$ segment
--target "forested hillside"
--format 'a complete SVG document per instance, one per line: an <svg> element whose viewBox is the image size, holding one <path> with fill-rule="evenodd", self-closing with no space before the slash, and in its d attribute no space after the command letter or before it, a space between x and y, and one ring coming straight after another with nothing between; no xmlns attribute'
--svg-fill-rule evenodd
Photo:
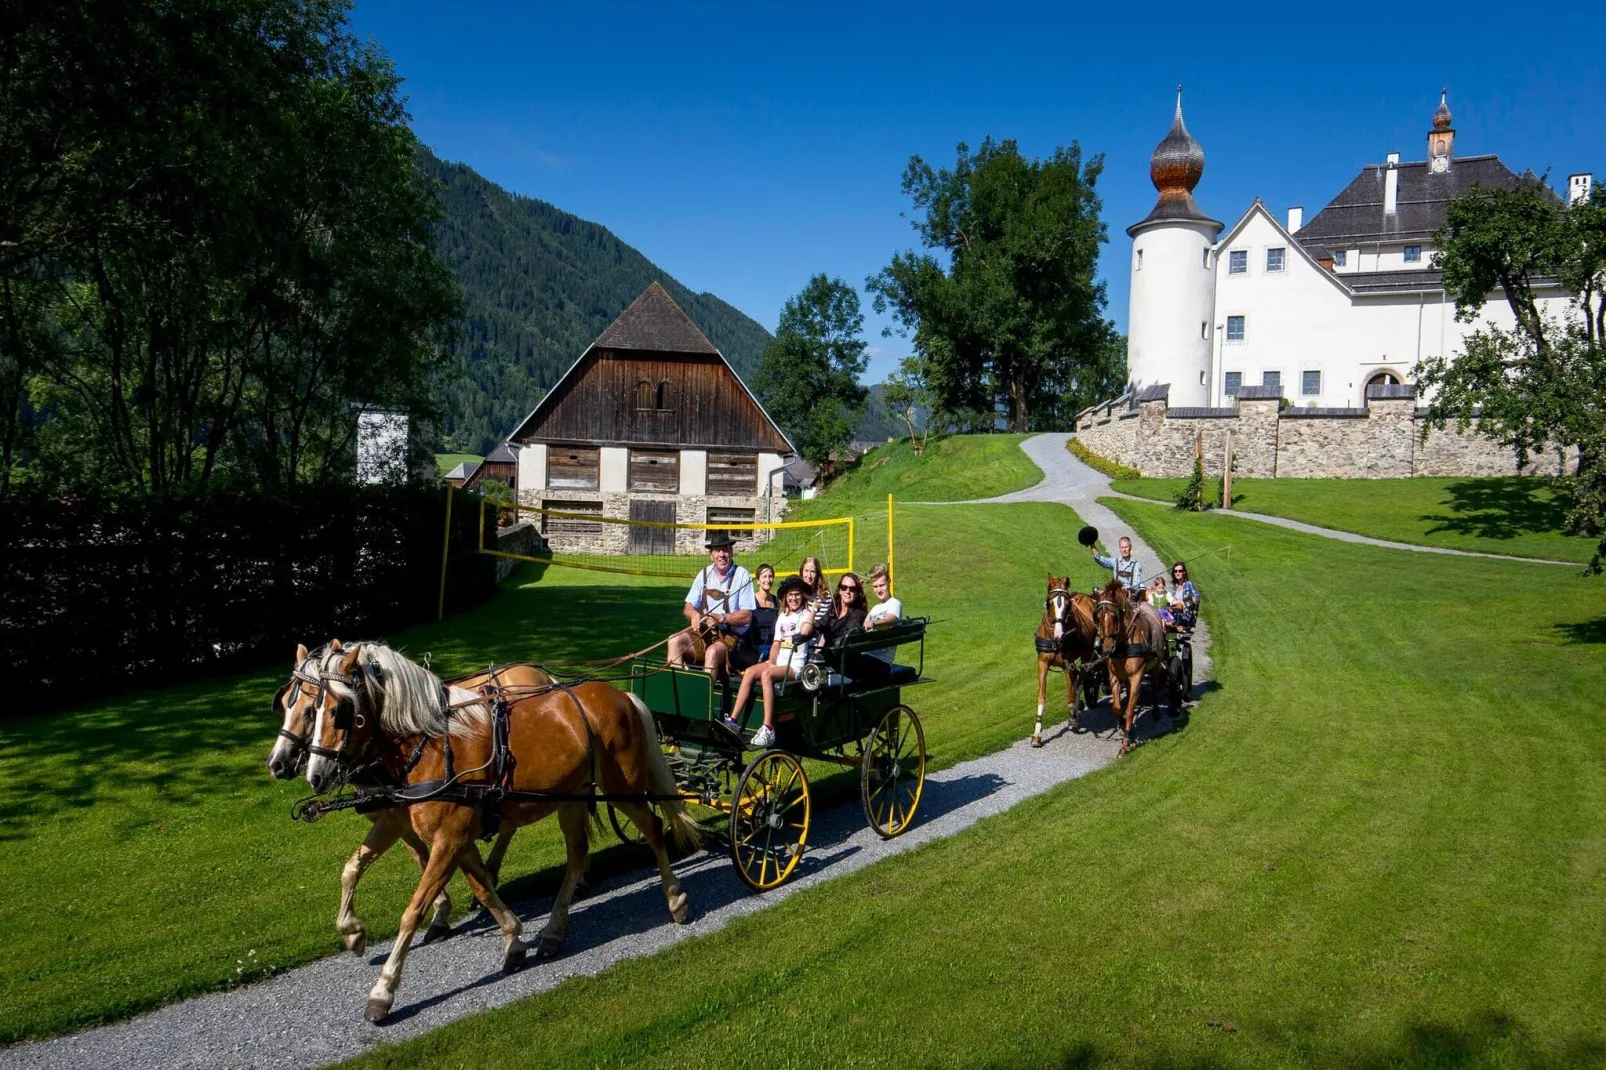
<svg viewBox="0 0 1606 1070"><path fill-rule="evenodd" d="M711 294L694 294L600 224L585 221L542 201L511 194L466 166L441 161L426 149L420 153L420 168L440 183L443 216L436 227L436 247L464 290L465 314L452 349L452 374L440 389L444 445L450 450L485 454L522 419L569 365L650 282L658 280L746 380L750 380L770 335L763 326Z"/></svg>

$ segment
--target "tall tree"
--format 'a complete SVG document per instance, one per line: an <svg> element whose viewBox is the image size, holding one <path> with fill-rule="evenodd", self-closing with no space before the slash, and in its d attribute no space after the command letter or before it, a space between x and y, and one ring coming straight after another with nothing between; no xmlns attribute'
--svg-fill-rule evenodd
<svg viewBox="0 0 1606 1070"><path fill-rule="evenodd" d="M1084 162L1079 144L1059 148L1046 160L1026 160L1012 139L996 142L987 137L974 154L960 142L954 168L937 170L917 155L908 163L901 185L919 213L913 224L928 252L905 251L866 283L878 312L891 311L927 364L928 382L946 411L991 413L1004 406L1011 430L1030 430L1035 407L1061 395L1080 368L1097 366L1111 329L1103 317L1105 287L1095 277L1099 246L1108 239L1095 186L1104 166L1101 154Z"/></svg>
<svg viewBox="0 0 1606 1070"><path fill-rule="evenodd" d="M355 425L350 405L377 405L427 415L445 327L461 307L450 274L428 246L435 192L420 179L396 75L377 47L350 34L344 0L118 0L65 4L20 0L0 20L0 374L8 463L30 437L28 475L43 482L95 481L160 492L226 478L282 487L349 469Z"/></svg>
<svg viewBox="0 0 1606 1070"><path fill-rule="evenodd" d="M786 302L775 337L764 350L756 385L770 414L781 424L802 457L823 470L832 451L848 445L869 393L858 381L868 364L862 333L863 322L858 293L842 280L821 274L814 275L804 289Z"/></svg>
<svg viewBox="0 0 1606 1070"><path fill-rule="evenodd" d="M889 407L905 423L913 451L918 455L924 453L932 426L940 422L939 414L935 408L935 398L928 381L925 359L918 354L910 354L902 359L896 372L886 380L882 387L882 394Z"/></svg>
<svg viewBox="0 0 1606 1070"><path fill-rule="evenodd" d="M1461 354L1428 358L1417 371L1421 391L1434 394L1428 404L1426 427L1472 427L1516 449L1521 464L1546 450L1575 447L1580 461L1577 477L1566 482L1571 493L1570 524L1577 533L1599 534L1606 509L1606 279L1606 190L1597 187L1590 198L1566 208L1542 180L1529 180L1510 190L1474 190L1448 205L1445 223L1436 237L1437 261L1461 321L1476 321L1490 293L1499 289L1514 315L1515 330L1487 327L1468 336ZM1571 298L1568 315L1545 317L1537 296L1540 284L1557 280ZM1599 572L1606 549L1603 540L1590 568Z"/></svg>

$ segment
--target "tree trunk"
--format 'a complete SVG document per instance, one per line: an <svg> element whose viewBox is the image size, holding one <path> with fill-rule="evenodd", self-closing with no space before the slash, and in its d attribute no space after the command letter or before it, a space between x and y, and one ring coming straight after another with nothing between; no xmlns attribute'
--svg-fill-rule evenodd
<svg viewBox="0 0 1606 1070"><path fill-rule="evenodd" d="M1010 405L1011 409L1010 422L1010 430L1019 433L1027 432L1029 419L1028 410L1027 391L1024 383L1018 378L1012 378L1009 383Z"/></svg>

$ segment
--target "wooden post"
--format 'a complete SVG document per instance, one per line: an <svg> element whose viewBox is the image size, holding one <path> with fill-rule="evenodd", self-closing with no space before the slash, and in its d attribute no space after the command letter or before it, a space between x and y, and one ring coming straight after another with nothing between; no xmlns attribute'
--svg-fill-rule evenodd
<svg viewBox="0 0 1606 1070"><path fill-rule="evenodd" d="M1229 428L1225 433L1225 442L1222 484L1222 508L1229 511L1232 507L1232 433Z"/></svg>

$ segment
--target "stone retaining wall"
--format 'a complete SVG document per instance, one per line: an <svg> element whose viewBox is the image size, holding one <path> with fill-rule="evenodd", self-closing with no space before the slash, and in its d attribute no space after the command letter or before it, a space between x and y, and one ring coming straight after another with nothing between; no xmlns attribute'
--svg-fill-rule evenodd
<svg viewBox="0 0 1606 1070"><path fill-rule="evenodd" d="M709 508L751 509L754 523L783 521L787 499L778 495L768 498L758 495L709 495L638 492L624 493L558 489L521 492L521 505L559 509L566 503L601 503L600 519L629 520L631 500L673 501L676 524L707 524ZM555 553L629 554L633 525L617 523L593 523L594 530L577 533L560 529L588 522L575 518L552 518L541 514L541 534ZM674 554L704 555L707 532L701 528L674 528ZM754 549L768 538L764 531L732 531L738 553Z"/></svg>
<svg viewBox="0 0 1606 1070"><path fill-rule="evenodd" d="M1077 416L1077 436L1091 452L1136 469L1148 477L1187 477L1192 471L1195 444L1201 437L1207 475L1220 476L1227 432L1232 434L1235 476L1244 477L1342 478L1389 478L1415 476L1490 476L1519 474L1514 452L1475 432L1434 431L1422 440L1422 421L1411 387L1384 388L1359 409L1282 409L1280 397L1261 388L1246 387L1232 409L1170 409L1164 387L1090 408ZM1576 460L1563 457L1531 461L1526 474L1564 474L1576 469Z"/></svg>

